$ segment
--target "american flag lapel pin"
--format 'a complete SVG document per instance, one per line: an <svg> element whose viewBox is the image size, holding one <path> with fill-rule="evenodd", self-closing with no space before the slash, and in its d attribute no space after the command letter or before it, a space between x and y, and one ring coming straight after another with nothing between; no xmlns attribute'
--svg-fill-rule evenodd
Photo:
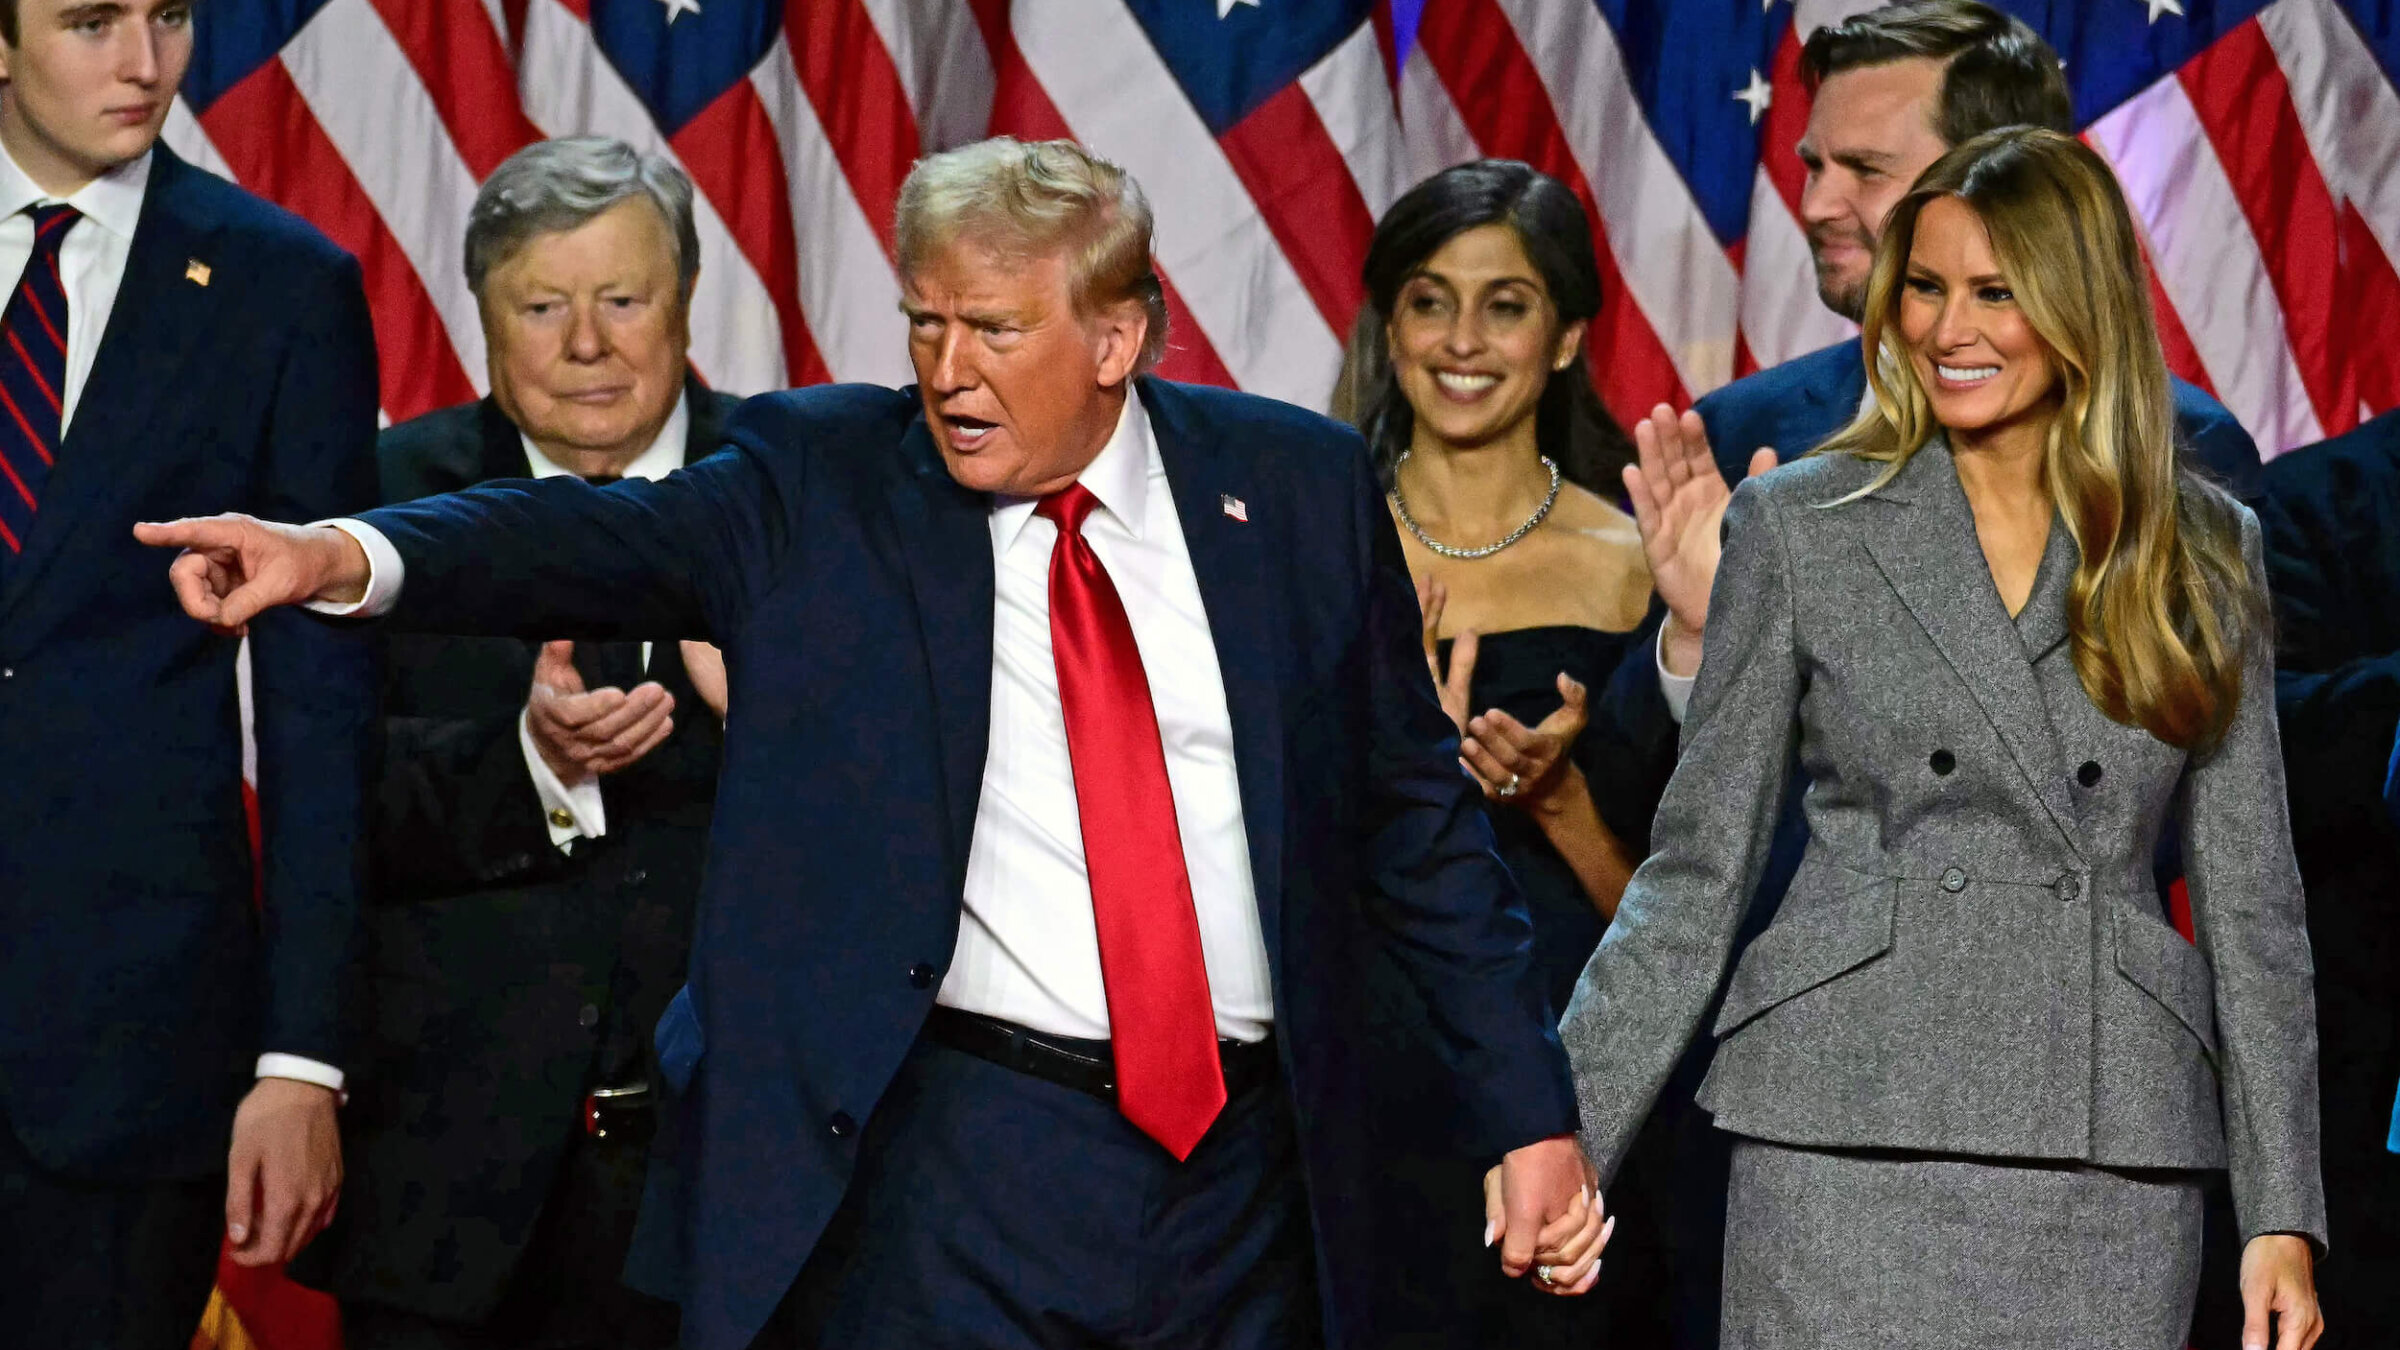
<svg viewBox="0 0 2400 1350"><path fill-rule="evenodd" d="M1248 517L1246 503L1241 499L1229 494L1221 494L1220 499L1223 514L1238 522L1247 523Z"/></svg>
<svg viewBox="0 0 2400 1350"><path fill-rule="evenodd" d="M205 288L210 284L212 270L209 265L197 259L189 259L185 274L186 280Z"/></svg>

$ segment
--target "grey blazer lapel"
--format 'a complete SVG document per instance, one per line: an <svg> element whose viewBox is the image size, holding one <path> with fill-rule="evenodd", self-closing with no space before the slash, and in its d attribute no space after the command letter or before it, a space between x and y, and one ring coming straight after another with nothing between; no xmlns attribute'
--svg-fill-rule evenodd
<svg viewBox="0 0 2400 1350"><path fill-rule="evenodd" d="M2014 622L2028 662L2037 664L2067 638L2067 600L2070 583L2080 560L2078 547L2063 518L2055 515L2031 595Z"/></svg>
<svg viewBox="0 0 2400 1350"><path fill-rule="evenodd" d="M2067 792L2063 761L2025 636L2004 607L1980 547L1972 515L1947 447L1936 441L1915 454L1894 481L1868 499L1879 505L1860 525L1864 545L1879 570L1964 683L2009 750L2029 788L2078 860L2083 859L2078 814ZM2052 548L2064 528L2053 524Z"/></svg>

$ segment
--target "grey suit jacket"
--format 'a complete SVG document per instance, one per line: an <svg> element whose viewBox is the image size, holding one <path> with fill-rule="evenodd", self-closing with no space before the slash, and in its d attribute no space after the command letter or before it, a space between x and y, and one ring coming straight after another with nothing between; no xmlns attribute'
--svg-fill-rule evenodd
<svg viewBox="0 0 2400 1350"><path fill-rule="evenodd" d="M2269 642L2252 643L2238 712L2223 743L2198 758L2101 714L2082 689L2066 640L2066 593L2078 551L2062 522L2054 525L2030 601L2012 621L1992 581L1949 450L1935 442L1876 494L1831 508L1882 468L1844 456L1802 459L1737 489L1681 759L1658 814L1652 846L1566 1013L1562 1033L1575 1065L1585 1141L1604 1175L1611 1175L1722 979L1744 904L1763 864L1794 739L1809 776L1807 853L1776 920L1743 954L1713 1030L1723 1039L1700 1098L1728 1131L1777 1142L2172 1168L2229 1168L2244 1234L2287 1230L2323 1239L2311 961L2287 822ZM2158 833L2180 794L2196 947L2163 917L2150 868ZM2251 573L2263 579L2256 519L2239 507Z"/></svg>

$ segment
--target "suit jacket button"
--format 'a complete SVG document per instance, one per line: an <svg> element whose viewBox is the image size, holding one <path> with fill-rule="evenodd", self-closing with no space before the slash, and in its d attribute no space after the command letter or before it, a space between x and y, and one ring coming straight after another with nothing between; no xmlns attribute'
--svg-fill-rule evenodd
<svg viewBox="0 0 2400 1350"><path fill-rule="evenodd" d="M2102 766L2096 761L2087 761L2079 767L2077 774L2078 782L2087 789L2094 787L2101 781L2103 774Z"/></svg>
<svg viewBox="0 0 2400 1350"><path fill-rule="evenodd" d="M830 1133L836 1138L848 1138L856 1132L856 1122L847 1112L836 1112L830 1118L828 1123Z"/></svg>
<svg viewBox="0 0 2400 1350"><path fill-rule="evenodd" d="M921 962L912 966L908 972L908 978L912 986L918 989L925 989L931 986L935 972L933 966L928 963Z"/></svg>
<svg viewBox="0 0 2400 1350"><path fill-rule="evenodd" d="M2061 902L2072 903L2081 898L2083 890L2081 879L2071 873L2059 878L2054 888Z"/></svg>
<svg viewBox="0 0 2400 1350"><path fill-rule="evenodd" d="M588 1029L595 1027L600 1019L599 1011L595 1005L587 1003L580 1008L577 1015L578 1026Z"/></svg>
<svg viewBox="0 0 2400 1350"><path fill-rule="evenodd" d="M1946 776L1953 772L1956 766L1955 756L1947 748L1935 750L1930 757L1929 766L1936 775Z"/></svg>
<svg viewBox="0 0 2400 1350"><path fill-rule="evenodd" d="M1956 893L1962 891L1967 883L1967 875L1959 868L1954 866L1947 869L1942 875L1939 883L1946 892Z"/></svg>

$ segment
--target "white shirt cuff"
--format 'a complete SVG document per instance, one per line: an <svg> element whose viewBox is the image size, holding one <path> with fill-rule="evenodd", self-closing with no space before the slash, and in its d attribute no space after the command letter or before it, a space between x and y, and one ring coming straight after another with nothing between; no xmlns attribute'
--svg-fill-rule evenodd
<svg viewBox="0 0 2400 1350"><path fill-rule="evenodd" d="M1672 720L1679 725L1685 720L1693 688L1696 681L1696 675L1685 676L1673 674L1667 666L1664 648L1666 624L1662 623L1659 630L1655 654L1660 689Z"/></svg>
<svg viewBox="0 0 2400 1350"><path fill-rule="evenodd" d="M270 1052L259 1055L255 1070L255 1078L282 1078L314 1084L341 1093L346 1081L343 1071L333 1066L301 1056Z"/></svg>
<svg viewBox="0 0 2400 1350"><path fill-rule="evenodd" d="M606 832L603 794L597 778L589 776L572 787L564 783L539 752L530 733L529 714L521 713L518 728L520 746L554 846L564 849L577 837L601 838Z"/></svg>
<svg viewBox="0 0 2400 1350"><path fill-rule="evenodd" d="M396 549L380 531L360 521L346 518L312 522L314 526L335 528L349 535L360 545L368 560L370 573L366 592L359 601L347 604L318 601L306 602L305 609L327 616L373 618L387 613L396 605L404 575L404 565Z"/></svg>

